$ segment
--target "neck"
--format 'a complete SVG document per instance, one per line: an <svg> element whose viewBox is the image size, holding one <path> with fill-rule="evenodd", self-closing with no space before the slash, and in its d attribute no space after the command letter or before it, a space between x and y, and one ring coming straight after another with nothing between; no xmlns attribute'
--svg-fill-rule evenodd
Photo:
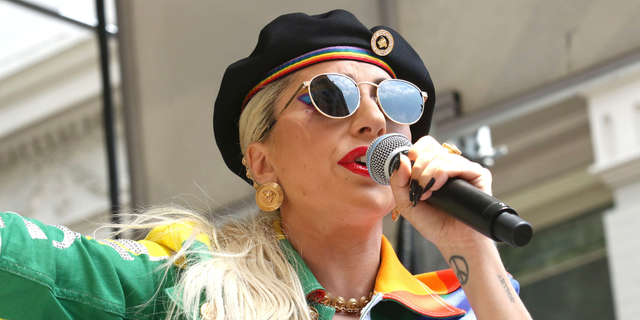
<svg viewBox="0 0 640 320"><path fill-rule="evenodd" d="M299 215L282 208L282 227L290 242L303 259L320 284L334 297L341 296L346 299L367 296L373 290L380 262L380 255L382 228L382 218L367 224L350 225L344 221L329 221L317 219L311 223L303 218L311 215ZM323 217L322 214L312 216Z"/></svg>

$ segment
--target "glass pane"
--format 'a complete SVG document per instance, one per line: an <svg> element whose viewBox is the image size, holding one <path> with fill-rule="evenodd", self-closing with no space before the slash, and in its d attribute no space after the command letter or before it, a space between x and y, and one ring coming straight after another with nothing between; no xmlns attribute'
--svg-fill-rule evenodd
<svg viewBox="0 0 640 320"><path fill-rule="evenodd" d="M566 222L535 233L530 243L525 247L516 249L505 245L498 246L506 268L521 284L520 296L534 319L614 319L613 300L606 254L606 247L602 216L607 207L581 216Z"/></svg>
<svg viewBox="0 0 640 320"><path fill-rule="evenodd" d="M378 94L381 104L386 114L392 119L397 122L406 124L415 122L419 119L422 113L422 96L419 90L411 85L400 81L388 81L383 83L379 89Z"/></svg>

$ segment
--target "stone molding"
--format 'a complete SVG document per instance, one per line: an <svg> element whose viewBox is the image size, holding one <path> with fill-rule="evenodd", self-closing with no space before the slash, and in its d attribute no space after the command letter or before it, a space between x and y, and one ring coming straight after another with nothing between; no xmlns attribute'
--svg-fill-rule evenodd
<svg viewBox="0 0 640 320"><path fill-rule="evenodd" d="M10 170L15 164L30 160L34 157L45 156L61 146L74 140L90 134L94 131L102 128L101 93L100 74L97 58L96 42L92 38L81 37L65 50L53 50L51 56L29 67L25 67L20 71L0 79L0 86L4 87L0 94L0 116L3 120L3 124L0 128L0 171ZM119 77L114 82L114 101L119 102Z"/></svg>
<svg viewBox="0 0 640 320"><path fill-rule="evenodd" d="M621 79L617 79L587 93L593 147L595 163L590 167L590 172L598 177L612 190L640 180L640 73Z"/></svg>
<svg viewBox="0 0 640 320"><path fill-rule="evenodd" d="M0 129L0 211L15 211L25 216L35 218L47 223L86 227L85 234L92 225L83 219L108 218L109 211L107 170L102 121L102 105L99 60L97 54L97 45L93 37L80 36L74 41L66 41L66 47L48 51L50 56L39 56L39 60L0 75L0 118L2 122ZM128 194L128 176L126 172L121 123L117 123L121 203L126 204L130 201ZM119 110L119 77L113 77L115 110ZM115 72L118 68L114 45L112 67Z"/></svg>
<svg viewBox="0 0 640 320"><path fill-rule="evenodd" d="M594 174L610 188L615 189L636 182L640 181L640 152L635 152L616 159L603 164L601 163L596 163L589 168L590 173Z"/></svg>

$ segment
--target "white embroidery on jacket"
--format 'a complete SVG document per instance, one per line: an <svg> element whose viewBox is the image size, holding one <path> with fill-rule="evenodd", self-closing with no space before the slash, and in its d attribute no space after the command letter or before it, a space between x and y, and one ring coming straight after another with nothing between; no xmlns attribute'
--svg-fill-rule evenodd
<svg viewBox="0 0 640 320"><path fill-rule="evenodd" d="M60 242L53 240L53 246L60 249L66 249L70 247L76 239L80 239L81 237L80 233L75 232L64 226L60 225L52 225L55 227L63 231L64 235L64 238L62 242Z"/></svg>
<svg viewBox="0 0 640 320"><path fill-rule="evenodd" d="M98 242L102 244L107 245L115 249L124 260L134 260L134 258L130 256L124 248L114 241L109 239L97 239Z"/></svg>
<svg viewBox="0 0 640 320"><path fill-rule="evenodd" d="M36 225L32 222L27 220L26 219L21 217L25 224L32 239L48 239L44 232Z"/></svg>

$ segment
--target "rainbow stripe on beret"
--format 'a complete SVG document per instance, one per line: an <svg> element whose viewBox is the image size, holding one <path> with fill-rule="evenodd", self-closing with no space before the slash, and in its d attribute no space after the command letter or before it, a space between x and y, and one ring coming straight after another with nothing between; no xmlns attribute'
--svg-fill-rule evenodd
<svg viewBox="0 0 640 320"><path fill-rule="evenodd" d="M244 100L241 108L243 109L251 98L261 89L265 86L282 77L300 69L316 63L331 60L356 60L370 63L380 67L389 73L390 77L397 78L391 67L387 63L380 59L372 52L363 48L347 46L335 46L316 50L300 56L289 61L272 70L263 77L262 81L251 90Z"/></svg>

